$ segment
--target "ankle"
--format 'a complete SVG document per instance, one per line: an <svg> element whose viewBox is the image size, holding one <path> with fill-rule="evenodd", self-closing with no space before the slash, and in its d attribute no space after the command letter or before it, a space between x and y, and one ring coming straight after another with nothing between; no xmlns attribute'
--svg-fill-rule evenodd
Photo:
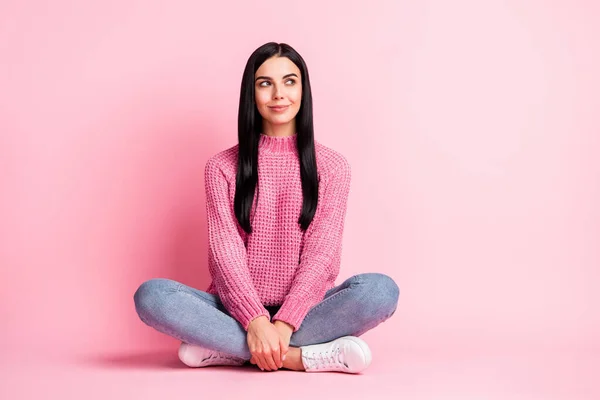
<svg viewBox="0 0 600 400"><path fill-rule="evenodd" d="M301 349L296 347L290 347L286 356L286 358L283 362L283 368L298 371L304 371L305 369L302 361L301 354Z"/></svg>

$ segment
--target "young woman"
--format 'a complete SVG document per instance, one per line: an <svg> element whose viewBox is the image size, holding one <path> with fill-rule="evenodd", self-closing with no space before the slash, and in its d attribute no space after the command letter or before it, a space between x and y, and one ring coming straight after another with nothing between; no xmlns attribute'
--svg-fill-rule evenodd
<svg viewBox="0 0 600 400"><path fill-rule="evenodd" d="M369 347L359 336L391 317L397 308L399 288L389 276L375 272L355 275L336 286L334 282L340 270L342 236L351 176L350 166L344 156L316 141L313 132L312 101L308 70L302 57L288 44L269 42L255 50L247 62L242 79L238 119L238 144L210 157L205 166L205 180L209 246L208 264L212 282L205 292L169 279L157 278L144 282L134 294L135 307L141 320L148 325L182 341L178 354L182 362L191 367L255 364L262 370L271 371L281 368L308 372L333 371L356 373L368 367L372 359Z"/></svg>

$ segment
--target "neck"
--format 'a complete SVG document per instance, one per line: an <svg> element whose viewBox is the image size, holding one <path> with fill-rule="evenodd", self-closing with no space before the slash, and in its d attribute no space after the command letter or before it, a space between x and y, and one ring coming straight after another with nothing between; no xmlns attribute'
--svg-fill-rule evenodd
<svg viewBox="0 0 600 400"><path fill-rule="evenodd" d="M286 137L294 135L296 133L296 129L295 118L285 124L274 125L263 119L263 128L262 133L268 136L275 137Z"/></svg>

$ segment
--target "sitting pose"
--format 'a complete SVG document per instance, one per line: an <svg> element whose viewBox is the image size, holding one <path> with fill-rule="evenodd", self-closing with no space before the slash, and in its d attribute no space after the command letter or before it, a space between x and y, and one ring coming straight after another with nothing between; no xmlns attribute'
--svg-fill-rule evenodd
<svg viewBox="0 0 600 400"><path fill-rule="evenodd" d="M238 118L238 144L209 157L204 171L208 230L208 268L213 281L205 292L170 279L156 278L143 282L134 294L135 309L144 323L181 341L178 354L182 362L191 367L255 364L263 371L273 371L281 368L308 372L331 371L359 373L369 366L372 356L367 343L358 337L392 316L398 304L399 289L393 279L382 273L372 272L355 275L336 286L335 282L340 270L343 230L351 179L350 165L343 155L315 141L313 132L312 99L308 72L304 59L289 44L269 42L254 51L247 62L242 79Z"/></svg>

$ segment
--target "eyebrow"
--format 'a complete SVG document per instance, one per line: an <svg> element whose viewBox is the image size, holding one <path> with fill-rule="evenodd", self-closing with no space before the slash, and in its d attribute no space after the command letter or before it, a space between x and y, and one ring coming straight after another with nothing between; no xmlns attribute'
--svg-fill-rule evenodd
<svg viewBox="0 0 600 400"><path fill-rule="evenodd" d="M255 81L256 81L260 79L272 80L272 78L270 77L264 76L260 76L255 79ZM291 76L294 76L298 78L298 77L295 73L291 73L286 75L281 79L284 79Z"/></svg>

